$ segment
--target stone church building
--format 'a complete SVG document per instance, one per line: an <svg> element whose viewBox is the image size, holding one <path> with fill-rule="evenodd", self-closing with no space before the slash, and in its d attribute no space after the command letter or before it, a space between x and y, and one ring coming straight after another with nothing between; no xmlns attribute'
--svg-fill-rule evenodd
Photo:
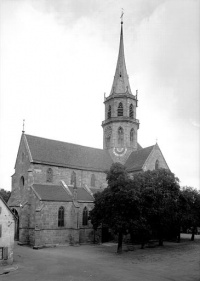
<svg viewBox="0 0 200 281"><path fill-rule="evenodd" d="M105 119L102 123L103 131L103 149L92 148L65 142L42 138L22 133L21 139L15 165L15 172L12 178L12 191L8 204L18 218L15 237L22 243L29 244L36 248L47 245L83 243L91 242L95 240L101 239L101 231L94 232L89 217L89 212L92 208L94 199L93 194L104 189L107 185L105 171L109 169L113 162L119 162L125 165L130 175L142 171L160 168L169 168L157 143L149 147L143 148L138 144L137 139L138 131L140 123L136 117L138 103L137 94L132 93L126 68L125 61L123 35L123 22L121 22L121 28L119 52L115 74L110 94L109 96L104 98L105 110Z"/></svg>

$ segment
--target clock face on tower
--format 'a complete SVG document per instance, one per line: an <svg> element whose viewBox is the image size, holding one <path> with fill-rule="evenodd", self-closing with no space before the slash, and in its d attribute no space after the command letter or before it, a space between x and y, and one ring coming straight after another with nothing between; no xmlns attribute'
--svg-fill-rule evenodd
<svg viewBox="0 0 200 281"><path fill-rule="evenodd" d="M113 153L117 156L124 156L126 154L127 150L127 148L122 147L124 148L120 148L114 147L113 149Z"/></svg>

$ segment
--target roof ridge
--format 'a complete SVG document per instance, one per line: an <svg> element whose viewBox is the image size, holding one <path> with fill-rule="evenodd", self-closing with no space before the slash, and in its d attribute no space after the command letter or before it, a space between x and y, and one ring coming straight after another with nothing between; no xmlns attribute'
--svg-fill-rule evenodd
<svg viewBox="0 0 200 281"><path fill-rule="evenodd" d="M76 144L69 142L61 141L53 139L41 137L27 134L23 134L28 137L32 137L45 140L50 141L52 141L65 144L69 144L74 146L78 146L80 147L92 149L99 150L107 152L107 151L102 148L98 148L87 146L82 145L78 144Z"/></svg>

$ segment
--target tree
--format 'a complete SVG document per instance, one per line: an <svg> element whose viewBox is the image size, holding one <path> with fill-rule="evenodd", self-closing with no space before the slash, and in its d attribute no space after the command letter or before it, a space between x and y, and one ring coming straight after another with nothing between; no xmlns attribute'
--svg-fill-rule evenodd
<svg viewBox="0 0 200 281"><path fill-rule="evenodd" d="M106 225L118 234L118 245L117 252L120 253L122 252L122 247L123 235L127 233L130 228L130 226L133 222L134 218L138 216L138 201L137 193L132 187L131 182L132 182L129 178L124 166L118 163L114 163L111 167L110 171L107 172L107 176L108 186L102 193L98 193L95 195L94 208L90 213L91 219L94 229L95 229L102 224Z"/></svg>
<svg viewBox="0 0 200 281"><path fill-rule="evenodd" d="M191 240L194 241L194 237L196 228L200 225L200 192L196 190L191 187L184 187L182 191L181 190L180 203L180 209L181 225L184 228L190 228L192 229L192 233Z"/></svg>
<svg viewBox="0 0 200 281"><path fill-rule="evenodd" d="M0 195L4 200L7 204L8 201L11 193L10 191L3 190L5 189L0 189Z"/></svg>
<svg viewBox="0 0 200 281"><path fill-rule="evenodd" d="M151 226L152 231L156 232L159 239L159 245L162 246L163 242L164 235L175 222L174 217L176 217L178 206L177 208L180 189L179 184L179 180L175 176L175 175L168 170L164 169L157 169L159 170L148 171L140 173L134 176L134 180L133 181L134 187L140 190L141 206L141 213L143 218L146 222L146 227Z"/></svg>

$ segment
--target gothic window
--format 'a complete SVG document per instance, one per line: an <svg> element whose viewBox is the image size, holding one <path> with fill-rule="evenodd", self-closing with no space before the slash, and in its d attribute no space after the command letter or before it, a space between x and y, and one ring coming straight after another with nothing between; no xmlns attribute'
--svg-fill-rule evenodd
<svg viewBox="0 0 200 281"><path fill-rule="evenodd" d="M61 206L58 211L58 227L63 227L64 225L64 207Z"/></svg>
<svg viewBox="0 0 200 281"><path fill-rule="evenodd" d="M124 128L120 127L118 129L118 145L123 146L124 142L124 134L123 129Z"/></svg>
<svg viewBox="0 0 200 281"><path fill-rule="evenodd" d="M111 105L109 105L108 112L107 116L109 120L111 117Z"/></svg>
<svg viewBox="0 0 200 281"><path fill-rule="evenodd" d="M53 170L50 168L48 168L46 174L46 182L53 182Z"/></svg>
<svg viewBox="0 0 200 281"><path fill-rule="evenodd" d="M123 116L123 105L120 101L118 108L118 116Z"/></svg>
<svg viewBox="0 0 200 281"><path fill-rule="evenodd" d="M155 170L158 170L159 168L159 160L156 160L155 165Z"/></svg>
<svg viewBox="0 0 200 281"><path fill-rule="evenodd" d="M135 117L133 115L133 104L131 104L129 108L129 117L131 118Z"/></svg>
<svg viewBox="0 0 200 281"><path fill-rule="evenodd" d="M134 138L134 131L133 127L130 131L130 142L132 145Z"/></svg>
<svg viewBox="0 0 200 281"><path fill-rule="evenodd" d="M86 225L84 226L88 225L88 210L86 206L83 210L82 224L82 225Z"/></svg>
<svg viewBox="0 0 200 281"><path fill-rule="evenodd" d="M71 175L71 185L77 186L76 185L76 173L73 171Z"/></svg>
<svg viewBox="0 0 200 281"><path fill-rule="evenodd" d="M22 176L21 175L20 182L20 187L23 187L25 183L24 177Z"/></svg>
<svg viewBox="0 0 200 281"><path fill-rule="evenodd" d="M91 186L94 187L95 187L95 183L96 179L94 174L92 174L91 179Z"/></svg>

